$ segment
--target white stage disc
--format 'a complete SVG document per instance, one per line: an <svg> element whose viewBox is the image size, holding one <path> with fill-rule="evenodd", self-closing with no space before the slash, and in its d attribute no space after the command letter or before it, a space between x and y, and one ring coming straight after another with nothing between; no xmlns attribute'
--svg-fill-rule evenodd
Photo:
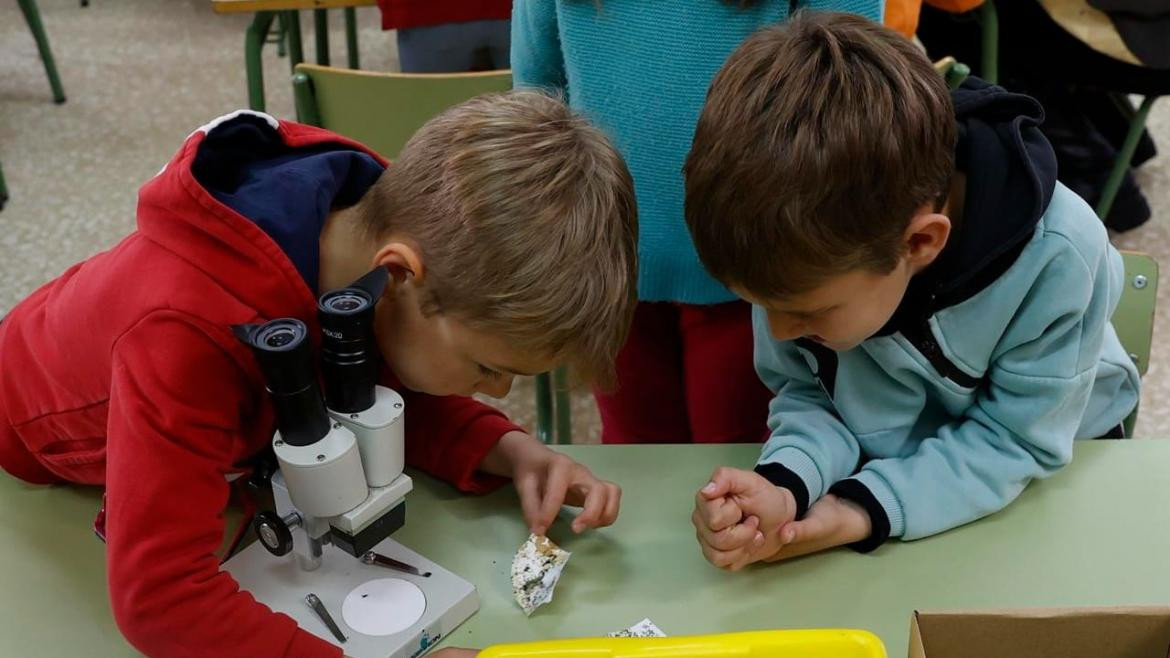
<svg viewBox="0 0 1170 658"><path fill-rule="evenodd" d="M409 628L421 618L426 608L425 595L419 587L408 581L396 578L386 578L367 581L351 591L343 602L342 615L346 624L356 632L372 636L383 636L395 634Z"/></svg>

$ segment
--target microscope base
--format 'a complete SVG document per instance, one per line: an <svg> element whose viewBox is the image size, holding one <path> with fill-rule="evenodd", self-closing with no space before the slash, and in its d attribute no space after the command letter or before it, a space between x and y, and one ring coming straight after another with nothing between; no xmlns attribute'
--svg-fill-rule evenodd
<svg viewBox="0 0 1170 658"><path fill-rule="evenodd" d="M413 658L447 636L479 609L478 594L472 584L391 539L385 539L374 548L376 552L406 563L433 575L424 578L374 565L365 564L332 545L326 545L320 567L310 573L300 569L293 554L278 558L267 552L259 542L255 542L226 562L223 568L260 602L295 619L300 627L342 648L351 658ZM304 597L311 592L319 598L347 639L342 644L307 604ZM422 607L421 617L403 619L399 615L403 611ZM367 633L405 627L389 635L369 635L354 629L351 622ZM401 604L385 598L395 592L408 594ZM375 582L384 579L395 579L418 586L424 599L411 587L401 582Z"/></svg>

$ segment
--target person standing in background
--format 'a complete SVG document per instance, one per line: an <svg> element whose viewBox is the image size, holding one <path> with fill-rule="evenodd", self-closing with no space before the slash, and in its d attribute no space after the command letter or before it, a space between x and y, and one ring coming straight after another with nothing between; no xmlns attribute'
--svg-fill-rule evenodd
<svg viewBox="0 0 1170 658"><path fill-rule="evenodd" d="M515 85L559 89L571 104L610 135L626 159L634 180L639 212L639 303L629 338L617 361L617 388L611 393L595 393L603 424L603 443L756 442L765 439L768 402L773 395L760 381L753 367L751 308L707 274L700 263L684 222L682 167L711 78L737 46L760 27L781 22L799 9L848 11L881 21L883 0L515 0L512 27L512 66Z"/></svg>
<svg viewBox="0 0 1170 658"><path fill-rule="evenodd" d="M510 17L512 0L378 0L384 30L396 29L401 71L408 73L433 73L507 69L509 65Z"/></svg>

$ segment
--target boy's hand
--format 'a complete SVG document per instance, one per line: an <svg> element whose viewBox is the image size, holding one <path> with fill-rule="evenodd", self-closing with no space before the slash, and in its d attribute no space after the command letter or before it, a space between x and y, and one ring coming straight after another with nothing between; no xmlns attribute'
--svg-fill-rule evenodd
<svg viewBox="0 0 1170 658"><path fill-rule="evenodd" d="M868 514L863 508L852 501L829 494L814 503L803 519L786 524L779 530L780 549L770 553L760 550L766 561L773 562L821 551L863 540L868 537L872 531L871 521Z"/></svg>
<svg viewBox="0 0 1170 658"><path fill-rule="evenodd" d="M724 467L716 470L710 481L696 496L696 504L692 519L704 555L714 566L735 571L780 550L779 530L794 519L796 508L795 499L790 491L776 486L755 472Z"/></svg>
<svg viewBox="0 0 1170 658"><path fill-rule="evenodd" d="M511 477L518 492L525 520L533 533L544 536L563 504L584 508L571 525L573 532L580 533L587 529L605 527L615 522L620 509L621 489L616 484L600 480L585 466L560 453L550 449L530 435L519 432L510 432L502 437L497 447L489 454L481 468L493 472Z"/></svg>

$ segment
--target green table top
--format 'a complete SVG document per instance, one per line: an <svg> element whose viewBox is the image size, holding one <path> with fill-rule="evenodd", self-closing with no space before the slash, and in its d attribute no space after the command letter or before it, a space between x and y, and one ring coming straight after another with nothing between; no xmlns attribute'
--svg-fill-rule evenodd
<svg viewBox="0 0 1170 658"><path fill-rule="evenodd" d="M891 542L869 556L842 550L731 574L711 568L700 555L689 520L694 492L717 465L751 466L759 446L571 446L564 450L624 487L622 518L610 529L574 537L561 520L549 535L573 553L553 601L527 619L512 600L509 575L511 556L527 534L510 488L486 497L463 497L441 484L419 476L409 500L408 524L394 537L473 582L481 594L481 610L450 637L447 644L464 646L603 634L649 617L669 635L775 628L857 627L877 632L893 657L905 656L912 610L997 607L1163 604L1170 602L1170 510L1170 441L1134 440L1078 443L1074 464L1050 480L1035 483L1005 512L952 532L912 543ZM0 554L3 558L3 594L0 598L0 655L133 655L113 624L105 592L103 548L89 529L99 501L99 492L66 487L34 488L0 476Z"/></svg>

